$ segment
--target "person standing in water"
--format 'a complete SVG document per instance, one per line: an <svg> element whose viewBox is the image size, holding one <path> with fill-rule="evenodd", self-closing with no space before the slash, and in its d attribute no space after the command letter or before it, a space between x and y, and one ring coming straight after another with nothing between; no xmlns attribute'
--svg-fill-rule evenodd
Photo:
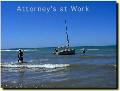
<svg viewBox="0 0 120 91"><path fill-rule="evenodd" d="M23 53L21 49L19 49L18 58L18 62L24 63L23 62Z"/></svg>
<svg viewBox="0 0 120 91"><path fill-rule="evenodd" d="M85 54L86 53L86 49L84 47L82 53Z"/></svg>

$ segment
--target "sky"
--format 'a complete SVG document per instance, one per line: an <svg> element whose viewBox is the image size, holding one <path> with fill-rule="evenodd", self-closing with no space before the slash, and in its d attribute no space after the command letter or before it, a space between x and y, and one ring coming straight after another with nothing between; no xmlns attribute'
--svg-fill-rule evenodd
<svg viewBox="0 0 120 91"><path fill-rule="evenodd" d="M70 46L97 46L112 45L116 45L116 2L113 1L109 2L94 2L76 2L78 1L70 2L62 2L64 1L58 2L60 1L54 2L44 2L46 1L38 2L30 2L32 1L27 2L23 1L17 2L18 1L12 2L4 2L6 1L2 2L1 16L2 22L2 26L1 39L2 49L13 48L29 48L50 47L54 47L61 46L65 45L66 40L65 29L65 20L67 21L68 33L69 34ZM17 7L28 7L27 9L31 7L42 7L46 8L51 6L56 8L56 12L51 9L52 10L48 12L46 11L26 11L21 8L21 11L17 9L19 8ZM76 6L81 8L84 7L84 11L73 11L71 10L71 6ZM67 11L62 11L58 10L62 7L67 7ZM85 12L85 7L87 7L88 11L86 10Z"/></svg>

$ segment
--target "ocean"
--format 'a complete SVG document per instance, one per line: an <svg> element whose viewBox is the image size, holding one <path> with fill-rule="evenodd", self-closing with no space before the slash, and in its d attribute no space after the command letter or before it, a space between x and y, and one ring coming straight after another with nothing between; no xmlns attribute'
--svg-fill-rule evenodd
<svg viewBox="0 0 120 91"><path fill-rule="evenodd" d="M52 54L54 47L38 48L20 48L23 49L24 51L24 61L28 63L25 63L21 64L17 63L18 58L17 57L18 50L19 48L9 49L5 49L1 50L1 84L2 88L116 88L117 86L117 61L116 46L82 46L80 47L73 47L77 50L75 55L56 55ZM84 48L88 49L87 50L86 54L84 56L81 52L83 47Z"/></svg>

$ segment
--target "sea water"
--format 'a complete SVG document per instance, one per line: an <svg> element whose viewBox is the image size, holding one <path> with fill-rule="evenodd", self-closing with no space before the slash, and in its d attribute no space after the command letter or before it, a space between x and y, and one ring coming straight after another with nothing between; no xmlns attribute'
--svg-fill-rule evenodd
<svg viewBox="0 0 120 91"><path fill-rule="evenodd" d="M116 88L117 86L117 73L116 68L117 70L117 65L116 46L86 46L82 47L73 47L77 50L75 55L55 55L51 53L55 50L54 49L53 47L43 48L22 48L24 51L24 61L28 63L25 63L21 64L17 63L18 57L17 59L18 48L12 49L7 49L1 50L1 82L2 88ZM82 54L82 48L86 48L87 49L86 54Z"/></svg>

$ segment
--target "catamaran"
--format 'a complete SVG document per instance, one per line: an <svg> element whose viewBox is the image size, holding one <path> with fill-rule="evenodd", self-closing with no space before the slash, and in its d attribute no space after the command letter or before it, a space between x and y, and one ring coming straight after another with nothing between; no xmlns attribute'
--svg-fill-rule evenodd
<svg viewBox="0 0 120 91"><path fill-rule="evenodd" d="M66 20L65 21L65 25L66 29L65 27L66 31L65 34L66 32L66 45L63 47L61 47L55 48L53 54L60 55L74 55L75 53L75 49L69 47L69 39L67 29L68 31Z"/></svg>

